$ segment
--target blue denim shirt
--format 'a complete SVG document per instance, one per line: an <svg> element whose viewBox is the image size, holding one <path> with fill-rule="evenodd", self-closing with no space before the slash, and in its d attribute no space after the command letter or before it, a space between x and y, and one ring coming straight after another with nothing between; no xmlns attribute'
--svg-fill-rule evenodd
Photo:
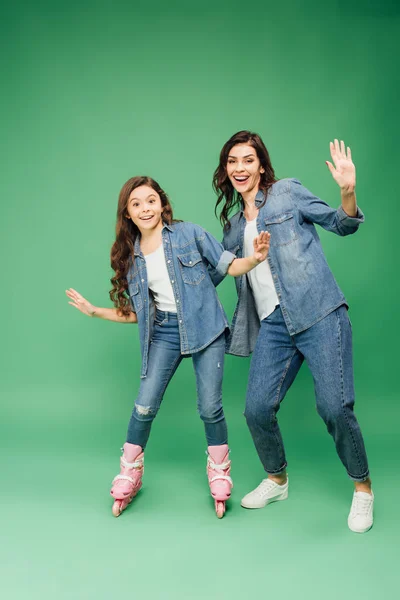
<svg viewBox="0 0 400 600"><path fill-rule="evenodd" d="M222 278L226 275L229 266L236 256L228 251L211 235L199 226L188 222L180 222L169 225L165 224L162 231L162 240L168 272L176 304L182 354L192 354L205 348L228 328L228 322L209 273L209 269ZM133 311L137 314L142 360L141 378L146 377L149 345L151 340L155 313L155 304L148 283L146 264L145 259L140 249L140 237L135 240L134 257L127 275L128 288Z"/></svg>
<svg viewBox="0 0 400 600"><path fill-rule="evenodd" d="M257 229L259 233L263 230L271 234L268 261L284 318L291 336L307 329L341 305L347 303L327 263L314 222L327 230L343 236L356 232L359 226L364 220L364 215L359 209L356 217L349 217L341 206L336 210L311 193L297 179L283 179L272 185L268 193L266 203L264 192L258 191L255 202L259 209L257 220ZM227 352L239 356L247 356L253 351L259 331L260 323L251 289L246 275L235 278L238 300L232 323L230 336L227 342ZM244 242L244 233L246 221L242 210L230 218L231 228L224 230L223 246L238 257L242 257ZM210 274L216 286L224 278L214 270Z"/></svg>

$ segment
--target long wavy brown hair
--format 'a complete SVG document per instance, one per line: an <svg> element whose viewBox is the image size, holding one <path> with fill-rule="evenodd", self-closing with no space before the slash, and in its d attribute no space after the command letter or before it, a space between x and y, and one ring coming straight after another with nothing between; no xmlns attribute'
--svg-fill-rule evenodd
<svg viewBox="0 0 400 600"><path fill-rule="evenodd" d="M144 185L151 187L160 196L162 208L162 220L169 225L173 222L173 211L168 197L166 193L155 180L147 176L137 176L128 180L123 186L120 192L118 202L116 228L116 239L111 249L111 267L115 271L115 275L111 279L112 288L109 296L120 314L127 316L131 313L131 307L127 292L128 288L127 277L128 271L131 263L134 259L134 246L136 238L140 235L139 229L127 215L127 206L130 195L134 189Z"/></svg>
<svg viewBox="0 0 400 600"><path fill-rule="evenodd" d="M277 181L267 148L259 135L247 130L243 130L233 135L224 145L220 153L219 164L214 173L213 178L213 188L218 196L215 208L215 213L218 217L218 208L220 204L224 204L220 210L219 218L222 226L228 229L230 228L229 216L232 210L237 206L242 206L243 202L241 194L235 190L227 174L227 164L229 153L234 146L238 144L249 144L254 148L264 170L260 175L260 181L259 188L267 193L272 184Z"/></svg>

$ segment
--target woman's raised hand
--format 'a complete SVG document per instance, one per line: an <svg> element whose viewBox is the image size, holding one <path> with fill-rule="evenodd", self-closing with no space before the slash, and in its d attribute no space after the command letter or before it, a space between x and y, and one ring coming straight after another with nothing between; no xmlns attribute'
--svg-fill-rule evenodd
<svg viewBox="0 0 400 600"><path fill-rule="evenodd" d="M259 262L264 261L267 257L269 249L270 241L270 234L264 231L260 231L262 232L253 240L254 254L254 258Z"/></svg>
<svg viewBox="0 0 400 600"><path fill-rule="evenodd" d="M96 311L96 307L95 307L90 303L81 295L77 291L72 288L66 290L66 294L71 301L68 303L78 309L79 311L88 316L93 317Z"/></svg>
<svg viewBox="0 0 400 600"><path fill-rule="evenodd" d="M334 179L343 191L354 192L356 181L356 173L355 166L352 160L350 147L347 147L347 152L344 142L341 140L339 145L339 141L335 138L334 142L330 142L330 151L333 163L326 161L326 163Z"/></svg>

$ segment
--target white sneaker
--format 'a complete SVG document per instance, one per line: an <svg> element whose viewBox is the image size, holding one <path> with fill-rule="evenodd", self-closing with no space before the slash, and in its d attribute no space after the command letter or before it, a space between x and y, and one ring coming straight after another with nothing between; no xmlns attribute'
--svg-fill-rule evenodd
<svg viewBox="0 0 400 600"><path fill-rule="evenodd" d="M348 526L353 532L360 533L366 532L373 526L373 510L374 496L372 492L371 494L364 492L354 492L351 508L348 518Z"/></svg>
<svg viewBox="0 0 400 600"><path fill-rule="evenodd" d="M263 480L258 487L251 492L244 496L241 502L242 507L254 509L264 507L268 504L273 502L287 499L288 495L288 488L289 482L287 478L286 484L280 485L268 478Z"/></svg>

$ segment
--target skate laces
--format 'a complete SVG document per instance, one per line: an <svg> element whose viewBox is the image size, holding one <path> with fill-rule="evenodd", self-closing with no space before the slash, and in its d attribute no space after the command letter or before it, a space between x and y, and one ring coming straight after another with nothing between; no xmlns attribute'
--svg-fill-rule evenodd
<svg viewBox="0 0 400 600"><path fill-rule="evenodd" d="M138 459L133 462L127 462L123 454L120 458L121 464L121 468L128 469L135 469L135 473L132 473L133 477L129 475L121 473L114 478L112 483L119 481L128 481L134 485L136 485L137 481L141 478L144 470L144 456Z"/></svg>
<svg viewBox="0 0 400 600"><path fill-rule="evenodd" d="M215 481L220 480L224 480L229 482L233 486L232 480L230 476L223 474L229 468L231 463L229 459L226 461L220 464L215 463L212 459L210 455L206 452L207 456L207 464L208 468L212 471L216 471L216 474L209 479L209 483L213 483Z"/></svg>
<svg viewBox="0 0 400 600"><path fill-rule="evenodd" d="M143 467L144 463L144 458L143 454L140 458L135 459L133 462L129 462L126 460L124 455L120 456L121 465L127 468L131 469L135 468L135 469Z"/></svg>
<svg viewBox="0 0 400 600"><path fill-rule="evenodd" d="M112 484L113 483L120 480L124 480L128 481L133 484L136 484L136 481L131 477L126 475L118 474L113 480Z"/></svg>

